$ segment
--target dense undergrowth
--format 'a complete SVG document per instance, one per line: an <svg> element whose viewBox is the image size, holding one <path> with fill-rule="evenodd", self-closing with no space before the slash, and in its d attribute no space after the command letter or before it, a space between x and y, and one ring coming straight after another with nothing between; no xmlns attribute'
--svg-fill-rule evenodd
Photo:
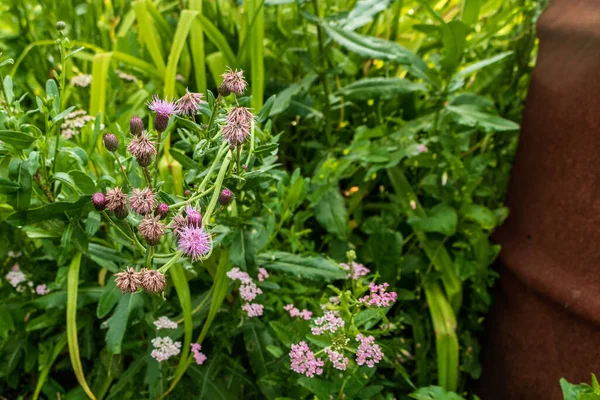
<svg viewBox="0 0 600 400"><path fill-rule="evenodd" d="M0 286L0 393L7 398L161 398L390 398L445 399L472 398L468 383L480 376L478 337L491 302L490 289L496 276L490 266L500 250L488 238L509 214L502 201L518 137L518 125L535 55L535 21L542 5L531 0L417 1L366 0L126 1L43 1L9 1L0 6L2 103L0 107L0 253L3 280ZM235 71L242 70L249 87L238 91L241 78ZM152 95L179 103L152 101Z"/></svg>

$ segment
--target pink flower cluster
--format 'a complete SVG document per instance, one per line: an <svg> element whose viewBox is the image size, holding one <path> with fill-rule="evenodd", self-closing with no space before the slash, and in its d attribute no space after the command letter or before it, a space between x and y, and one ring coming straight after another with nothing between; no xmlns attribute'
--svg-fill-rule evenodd
<svg viewBox="0 0 600 400"><path fill-rule="evenodd" d="M47 285L45 284L39 284L41 285L37 285L35 289L37 295L44 295L49 293L50 291L47 287Z"/></svg>
<svg viewBox="0 0 600 400"><path fill-rule="evenodd" d="M158 320L154 321L154 324L157 330L164 329L176 329L178 325L177 323L171 320L167 317L165 316L161 316Z"/></svg>
<svg viewBox="0 0 600 400"><path fill-rule="evenodd" d="M367 274L371 271L362 264L357 263L353 261L350 265L345 263L341 263L340 266L345 270L350 272L347 276L348 279L353 278L353 279L358 281L359 277L367 275Z"/></svg>
<svg viewBox="0 0 600 400"><path fill-rule="evenodd" d="M240 293L240 297L247 302L241 308L247 313L249 317L262 316L264 307L260 304L255 304L251 303L257 296L263 293L261 289L257 287L257 286L247 272L242 271L238 268L233 268L225 274L233 281L240 281L241 283L239 291Z"/></svg>
<svg viewBox="0 0 600 400"><path fill-rule="evenodd" d="M309 320L313 317L312 316L313 313L306 309L304 309L301 311L292 304L287 304L289 305L284 306L284 310L288 311L290 315L290 317L300 317L305 320Z"/></svg>
<svg viewBox="0 0 600 400"><path fill-rule="evenodd" d="M356 337L356 341L360 342L356 355L356 361L358 365L366 365L371 368L376 364L381 361L384 355L379 346L380 345L375 344L373 336L365 336L362 334L358 334Z"/></svg>
<svg viewBox="0 0 600 400"><path fill-rule="evenodd" d="M342 370L342 371L346 370L349 360L347 357L344 357L343 353L338 353L340 352L335 351L328 347L324 349L324 351L327 355L329 359L332 363L335 369Z"/></svg>
<svg viewBox="0 0 600 400"><path fill-rule="evenodd" d="M263 315L264 307L262 304L250 303L246 303L240 308L247 313L249 317L256 317L261 316Z"/></svg>
<svg viewBox="0 0 600 400"><path fill-rule="evenodd" d="M20 284L26 281L27 279L25 275L20 269L19 265L18 264L14 264L10 271L5 277L14 288L15 288Z"/></svg>
<svg viewBox="0 0 600 400"><path fill-rule="evenodd" d="M389 287L389 283L384 283L380 285L377 285L372 281L369 286L371 294L359 299L360 302L369 305L375 305L378 307L386 307L392 305L396 300L397 296L397 292L387 292L387 288Z"/></svg>
<svg viewBox="0 0 600 400"><path fill-rule="evenodd" d="M297 344L292 344L290 353L289 354L291 362L291 369L297 373L304 374L308 377L314 377L314 375L320 375L324 372L322 368L324 364L323 360L319 358L315 358L314 354L305 342L303 340Z"/></svg>
<svg viewBox="0 0 600 400"><path fill-rule="evenodd" d="M191 350L196 364L201 365L206 361L207 357L205 354L200 351L201 349L201 345L197 343L192 343L191 346Z"/></svg>
<svg viewBox="0 0 600 400"><path fill-rule="evenodd" d="M340 318L338 313L331 311L327 311L322 317L316 318L314 322L316 326L312 327L311 330L314 335L319 335L323 334L327 332L334 333L340 328L344 327L344 322L342 318Z"/></svg>
<svg viewBox="0 0 600 400"><path fill-rule="evenodd" d="M258 279L261 283L262 282L266 279L269 278L269 275L266 269L264 268L259 268Z"/></svg>
<svg viewBox="0 0 600 400"><path fill-rule="evenodd" d="M174 343L170 337L156 337L151 342L155 349L151 352L151 356L160 362L164 361L171 357L179 354L181 349L181 342L177 341Z"/></svg>

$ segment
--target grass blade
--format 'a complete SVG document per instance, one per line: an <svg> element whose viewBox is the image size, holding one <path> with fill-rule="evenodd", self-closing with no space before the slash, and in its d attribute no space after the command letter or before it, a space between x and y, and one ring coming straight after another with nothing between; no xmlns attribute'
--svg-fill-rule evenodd
<svg viewBox="0 0 600 400"><path fill-rule="evenodd" d="M110 62L112 57L112 53L99 53L94 56L92 68L92 79L90 95L90 110L89 115L97 115L99 111L101 114L101 121L103 121L107 94L107 89L108 71L110 66Z"/></svg>
<svg viewBox="0 0 600 400"><path fill-rule="evenodd" d="M43 387L51 368L59 354L61 353L64 347L67 343L67 336L63 335L56 344L53 350L50 358L41 371L37 381L35 390L33 396L33 400L37 400L40 392Z"/></svg>
<svg viewBox="0 0 600 400"><path fill-rule="evenodd" d="M197 16L201 23L207 38L212 42L223 55L228 66L232 68L238 67L235 55L224 36L212 22L208 19L202 15Z"/></svg>
<svg viewBox="0 0 600 400"><path fill-rule="evenodd" d="M160 43L160 39L154 30L152 20L146 4L146 0L138 0L133 3L133 8L135 12L138 22L139 36L141 37L147 48L153 61L158 69L160 74L163 75L166 69L164 61L162 57L162 51L159 44Z"/></svg>
<svg viewBox="0 0 600 400"><path fill-rule="evenodd" d="M207 89L207 82L205 60L204 35L202 25L199 19L195 19L192 25L190 37L190 44L196 84L196 91L200 93L205 93ZM196 11L198 15L202 15L202 0L190 0L189 5L189 9Z"/></svg>
<svg viewBox="0 0 600 400"><path fill-rule="evenodd" d="M77 307L77 301L79 273L82 255L81 253L76 253L72 260L68 270L67 299L66 315L67 329L67 338L70 357L72 366L77 379L83 389L90 399L96 400L87 383L84 375L80 358L77 331L76 317Z"/></svg>
<svg viewBox="0 0 600 400"><path fill-rule="evenodd" d="M250 32L250 40L251 76L252 107L255 111L261 109L263 104L264 84L264 48L263 44L264 40L264 14L263 1L257 0L248 0L244 3L248 6L248 15L249 21L254 20Z"/></svg>
<svg viewBox="0 0 600 400"><path fill-rule="evenodd" d="M171 98L175 96L175 85L178 62L194 20L198 14L198 11L184 10L181 14L177 27L169 56L164 78L164 96L167 98Z"/></svg>
<svg viewBox="0 0 600 400"><path fill-rule="evenodd" d="M183 375L188 366L187 360L188 360L193 327L191 299L189 287L184 271L180 264L175 264L170 269L171 277L179 298L182 309L184 321L184 342L180 359L180 362L175 372L175 376Z"/></svg>

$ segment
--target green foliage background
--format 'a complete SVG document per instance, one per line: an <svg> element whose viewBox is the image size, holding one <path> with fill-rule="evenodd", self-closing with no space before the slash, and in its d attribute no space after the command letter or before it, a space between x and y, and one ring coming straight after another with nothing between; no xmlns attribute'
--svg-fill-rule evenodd
<svg viewBox="0 0 600 400"><path fill-rule="evenodd" d="M16 62L2 68L10 77L24 109L37 107L36 98L53 95L46 83L58 66L54 22L64 19L74 48L85 48L74 54L65 77L92 74L90 88L69 87L59 103L79 106L104 122L107 131L120 132L133 115L146 116L144 104L154 92L169 97L192 91L216 90L226 66L245 69L251 89L247 103L262 114L274 139L261 146L264 179L258 177L244 205L253 210L225 222L223 234L231 264L251 271L260 265L283 274L274 280L265 320L235 326L224 307L214 309L216 318L206 346L212 350L206 366L190 368L171 398L184 398L191 391L201 398L306 398L346 392L346 398L406 398L410 392L415 399L450 399L470 396L469 381L480 376L478 337L491 302L490 289L496 277L491 265L500 250L488 237L508 215L503 199L518 138L518 126L535 56L535 23L543 4L530 0L321 0L111 1L9 0L0 5L1 51ZM74 233L65 244L64 225L51 220L41 227L34 216L13 211L29 209L29 198L12 199L11 189L5 189L0 210L0 254L3 276L12 267L9 250L22 251L38 281L54 282L55 294L23 302L3 280L0 334L0 391L16 398L49 372L42 394L65 393L69 399L84 396L73 377L64 330L68 268L74 248L86 254L81 272L77 313L82 361L95 392L106 393L106 398L152 398L165 389L161 373L143 349L153 306L114 295L115 288L101 276L128 261L107 241L100 246L91 239L101 223L87 215L85 189L71 199L83 209L67 218ZM399 302L389 316L395 327L382 342L388 359L384 368L356 371L351 388L337 375L312 380L292 374L286 366L288 346L302 338L309 325L289 328L281 306L293 302L317 309L321 299L332 295L326 281L340 276L325 257L342 263L351 248L362 262L399 293ZM178 194L201 172L197 160L206 149L202 143L174 135L169 169L176 172L164 186ZM192 308L200 305L209 288L187 269L182 280L190 284ZM88 168L76 146L66 145L64 162ZM164 312L185 312L177 299L162 305ZM2 162L8 187L10 157L4 152ZM122 80L118 70L138 77L134 83ZM213 276L210 263L200 274ZM94 131L86 144L93 151ZM83 177L73 184L86 186ZM205 305L199 315L210 313Z"/></svg>

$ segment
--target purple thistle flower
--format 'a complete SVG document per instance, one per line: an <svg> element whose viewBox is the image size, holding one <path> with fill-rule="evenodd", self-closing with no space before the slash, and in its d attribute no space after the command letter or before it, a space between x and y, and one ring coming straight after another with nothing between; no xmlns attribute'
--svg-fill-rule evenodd
<svg viewBox="0 0 600 400"><path fill-rule="evenodd" d="M141 167L145 167L149 166L152 162L153 157L157 155L157 151L154 145L154 142L150 141L146 134L142 132L140 135L133 138L128 146L128 150L136 159L138 163Z"/></svg>
<svg viewBox="0 0 600 400"><path fill-rule="evenodd" d="M220 193L218 197L218 201L221 206L226 206L230 204L233 200L233 195L231 191L229 189L225 188Z"/></svg>
<svg viewBox="0 0 600 400"><path fill-rule="evenodd" d="M108 189L105 196L106 204L106 208L111 211L115 211L118 209L126 209L127 195L118 187L112 189Z"/></svg>
<svg viewBox="0 0 600 400"><path fill-rule="evenodd" d="M129 198L130 202L130 206L133 211L138 214L143 215L149 214L153 211L155 204L155 196L149 188L145 188L140 190L139 188L134 188Z"/></svg>
<svg viewBox="0 0 600 400"><path fill-rule="evenodd" d="M211 249L211 240L210 236L203 228L187 226L182 229L179 235L178 248L181 251L192 258L192 261L196 261L208 253Z"/></svg>
<svg viewBox="0 0 600 400"><path fill-rule="evenodd" d="M222 131L224 136L231 146L238 146L244 143L244 142L250 133L251 126L251 122L254 117L252 113L245 107L234 107L228 114L225 126L223 126Z"/></svg>
<svg viewBox="0 0 600 400"><path fill-rule="evenodd" d="M162 100L156 95L154 95L151 102L147 104L149 109L155 112L155 129L160 132L163 132L167 127L170 116L178 113L178 108L174 101L171 101L166 99Z"/></svg>
<svg viewBox="0 0 600 400"><path fill-rule="evenodd" d="M101 211L105 209L106 207L106 199L103 193L97 192L92 195L92 202L94 207L97 211Z"/></svg>
<svg viewBox="0 0 600 400"><path fill-rule="evenodd" d="M192 208L189 204L186 208L186 216L188 224L190 227L194 227L198 228L201 227L202 223L202 217L200 212L193 207Z"/></svg>
<svg viewBox="0 0 600 400"><path fill-rule="evenodd" d="M176 105L178 109L178 113L181 115L193 116L196 115L202 103L206 103L203 100L203 94L190 92L186 88L186 94L176 101Z"/></svg>
<svg viewBox="0 0 600 400"><path fill-rule="evenodd" d="M231 93L240 95L245 91L247 84L244 78L243 71L235 71L230 68L223 74L222 73L223 80L222 84L219 86L218 90L219 94L223 96L227 96Z"/></svg>

